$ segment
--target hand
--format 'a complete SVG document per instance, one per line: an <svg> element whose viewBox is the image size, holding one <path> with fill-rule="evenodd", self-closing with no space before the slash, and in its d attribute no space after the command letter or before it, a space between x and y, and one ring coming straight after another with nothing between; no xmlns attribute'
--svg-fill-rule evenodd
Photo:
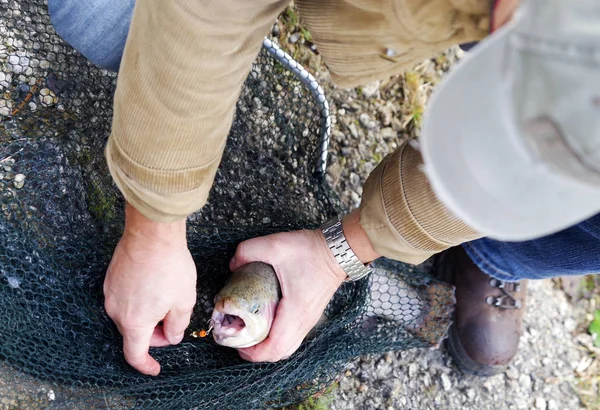
<svg viewBox="0 0 600 410"><path fill-rule="evenodd" d="M149 347L160 347L181 342L188 324L196 298L196 269L187 245L185 230L185 220L162 224L148 220L127 204L125 231L115 251L104 282L105 307L107 313L116 324L123 337L123 349L125 358L128 363L142 373L156 376L160 371L160 364L149 355ZM158 326L159 321L163 321L163 326Z"/></svg>
<svg viewBox="0 0 600 410"><path fill-rule="evenodd" d="M282 233L251 239L240 244L229 266L232 271L250 262L261 261L272 265L276 271L281 286L282 296L268 338L258 345L238 350L241 357L246 360L256 362L274 362L291 356L298 348L308 333L318 322L332 296L347 276L330 251L320 230L310 231L305 230L287 233ZM357 210L344 219L344 232L349 243L361 261L368 262L380 256L371 248L365 233L358 223L359 215Z"/></svg>

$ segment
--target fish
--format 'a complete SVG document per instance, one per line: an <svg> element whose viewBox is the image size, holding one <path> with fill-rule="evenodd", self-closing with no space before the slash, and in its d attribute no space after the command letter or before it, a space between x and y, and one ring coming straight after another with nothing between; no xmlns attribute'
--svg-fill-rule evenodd
<svg viewBox="0 0 600 410"><path fill-rule="evenodd" d="M251 262L234 271L224 286L214 298L214 309L211 317L212 335L215 342L220 345L233 348L244 348L253 346L265 340L269 333L281 295L281 290L277 274L271 265L261 262Z"/></svg>
<svg viewBox="0 0 600 410"><path fill-rule="evenodd" d="M362 331L376 332L379 327L393 325L402 328L430 346L438 346L443 338L449 325L454 302L453 287L443 282L433 281L419 285L410 284L400 275L396 273L394 266L379 266L373 269L369 284L370 302L362 319ZM213 338L218 345L234 348L242 348L254 346L268 337L281 295L280 284L276 273L272 266L262 262L253 262L239 268L234 272L214 299L214 307L210 322ZM314 337L317 330L325 326L329 319L324 313L316 325L307 336L307 340ZM440 300L450 302L441 304Z"/></svg>

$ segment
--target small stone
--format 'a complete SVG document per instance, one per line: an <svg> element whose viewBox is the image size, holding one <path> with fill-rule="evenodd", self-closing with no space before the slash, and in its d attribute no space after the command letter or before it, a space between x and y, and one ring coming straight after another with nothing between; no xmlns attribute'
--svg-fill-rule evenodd
<svg viewBox="0 0 600 410"><path fill-rule="evenodd" d="M470 399L468 400L473 400L475 398L476 394L474 390L473 389L469 389L466 391L467 397Z"/></svg>
<svg viewBox="0 0 600 410"><path fill-rule="evenodd" d="M364 113L361 113L359 117L359 121L361 125L367 129L374 129L377 125L377 124L368 114Z"/></svg>
<svg viewBox="0 0 600 410"><path fill-rule="evenodd" d="M349 377L353 374L352 373L350 370L346 370L345 372L345 376L348 377Z"/></svg>
<svg viewBox="0 0 600 410"><path fill-rule="evenodd" d="M391 364L393 361L393 357L392 353L389 352L384 355L384 359L386 362L387 363Z"/></svg>
<svg viewBox="0 0 600 410"><path fill-rule="evenodd" d="M355 139L359 137L357 128L355 124L354 123L350 123L348 127L353 138L355 138Z"/></svg>
<svg viewBox="0 0 600 410"><path fill-rule="evenodd" d="M345 157L351 156L354 151L354 149L349 147L344 147L342 148L341 149L341 154L344 158Z"/></svg>
<svg viewBox="0 0 600 410"><path fill-rule="evenodd" d="M291 34L288 41L292 44L297 43L301 36L301 33L299 32L298 32Z"/></svg>
<svg viewBox="0 0 600 410"><path fill-rule="evenodd" d="M441 381L444 391L450 391L450 390L452 386L451 382L448 376L444 373L442 373L441 376Z"/></svg>
<svg viewBox="0 0 600 410"><path fill-rule="evenodd" d="M397 132L395 131L390 127L386 127L386 128L381 129L380 133L381 137L385 140L389 140L396 139L397 137Z"/></svg>
<svg viewBox="0 0 600 410"><path fill-rule="evenodd" d="M6 75L2 72L0 72L0 81L4 81L6 79Z"/></svg>
<svg viewBox="0 0 600 410"><path fill-rule="evenodd" d="M559 409L557 402L553 399L549 399L547 403L547 410L558 410L558 407Z"/></svg>
<svg viewBox="0 0 600 410"><path fill-rule="evenodd" d="M3 107L1 108L0 109L0 116L8 116L10 115L10 111L7 107Z"/></svg>
<svg viewBox="0 0 600 410"><path fill-rule="evenodd" d="M10 55L8 59L8 62L13 65L18 65L19 63L19 57L15 55Z"/></svg>
<svg viewBox="0 0 600 410"><path fill-rule="evenodd" d="M570 317L565 320L564 325L565 329L569 332L573 332L576 328L577 326L577 322L571 317Z"/></svg>
<svg viewBox="0 0 600 410"><path fill-rule="evenodd" d="M365 393L368 391L368 386L365 384L360 384L357 390L360 392Z"/></svg>
<svg viewBox="0 0 600 410"><path fill-rule="evenodd" d="M40 63L40 68L45 69L49 68L50 66L50 65L49 61L45 60L42 60Z"/></svg>
<svg viewBox="0 0 600 410"><path fill-rule="evenodd" d="M376 96L378 97L379 96L380 86L380 81L377 81L366 85L362 87L362 92L364 97L367 98L371 98Z"/></svg>
<svg viewBox="0 0 600 410"><path fill-rule="evenodd" d="M507 378L511 380L515 380L518 379L519 375L518 371L513 367L509 367L505 373Z"/></svg>
<svg viewBox="0 0 600 410"><path fill-rule="evenodd" d="M14 184L15 188L19 189L23 187L24 186L25 176L26 175L20 174L16 174L14 178Z"/></svg>
<svg viewBox="0 0 600 410"><path fill-rule="evenodd" d="M524 391L530 391L532 386L531 376L525 374L521 374L519 377L519 383Z"/></svg>
<svg viewBox="0 0 600 410"><path fill-rule="evenodd" d="M56 397L54 392L55 391L51 390L47 393L48 400L50 401L54 401Z"/></svg>
<svg viewBox="0 0 600 410"><path fill-rule="evenodd" d="M280 28L277 22L273 25L272 32L272 36L275 37L279 37L279 36L281 32Z"/></svg>
<svg viewBox="0 0 600 410"><path fill-rule="evenodd" d="M547 406L546 400L545 399L541 397L537 397L535 400L535 408L541 410L546 410Z"/></svg>
<svg viewBox="0 0 600 410"><path fill-rule="evenodd" d="M360 178L358 174L354 172L351 172L349 177L350 183L351 186L354 187L358 188L360 182Z"/></svg>
<svg viewBox="0 0 600 410"><path fill-rule="evenodd" d="M360 196L355 192L353 190L350 194L350 197L355 206L356 206L357 208L360 203Z"/></svg>

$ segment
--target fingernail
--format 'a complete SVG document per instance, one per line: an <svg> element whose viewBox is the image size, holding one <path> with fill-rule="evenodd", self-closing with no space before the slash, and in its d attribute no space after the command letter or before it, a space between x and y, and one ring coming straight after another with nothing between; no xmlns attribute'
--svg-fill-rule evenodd
<svg viewBox="0 0 600 410"><path fill-rule="evenodd" d="M184 335L183 333L179 335L178 335L173 338L173 340L172 344L179 344L183 339Z"/></svg>

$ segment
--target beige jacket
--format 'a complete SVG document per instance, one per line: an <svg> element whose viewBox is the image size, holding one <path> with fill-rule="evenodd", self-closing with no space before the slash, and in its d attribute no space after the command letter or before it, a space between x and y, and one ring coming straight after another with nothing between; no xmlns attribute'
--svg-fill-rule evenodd
<svg viewBox="0 0 600 410"><path fill-rule="evenodd" d="M106 150L106 156L112 176L127 200L137 209L152 220L167 222L183 218L201 208L205 203L221 158L240 90L265 36L276 18L288 4L288 0L137 0L121 66L115 98L113 126ZM452 45L482 39L487 33L489 0L296 0L295 4L321 52L335 82L344 87L350 87L397 74L419 61ZM361 207L361 222L375 250L385 256L411 263L418 263L435 253L454 245L480 236L448 212L434 195L424 174L419 171L420 154L407 144L390 155L373 171L365 185Z"/></svg>

